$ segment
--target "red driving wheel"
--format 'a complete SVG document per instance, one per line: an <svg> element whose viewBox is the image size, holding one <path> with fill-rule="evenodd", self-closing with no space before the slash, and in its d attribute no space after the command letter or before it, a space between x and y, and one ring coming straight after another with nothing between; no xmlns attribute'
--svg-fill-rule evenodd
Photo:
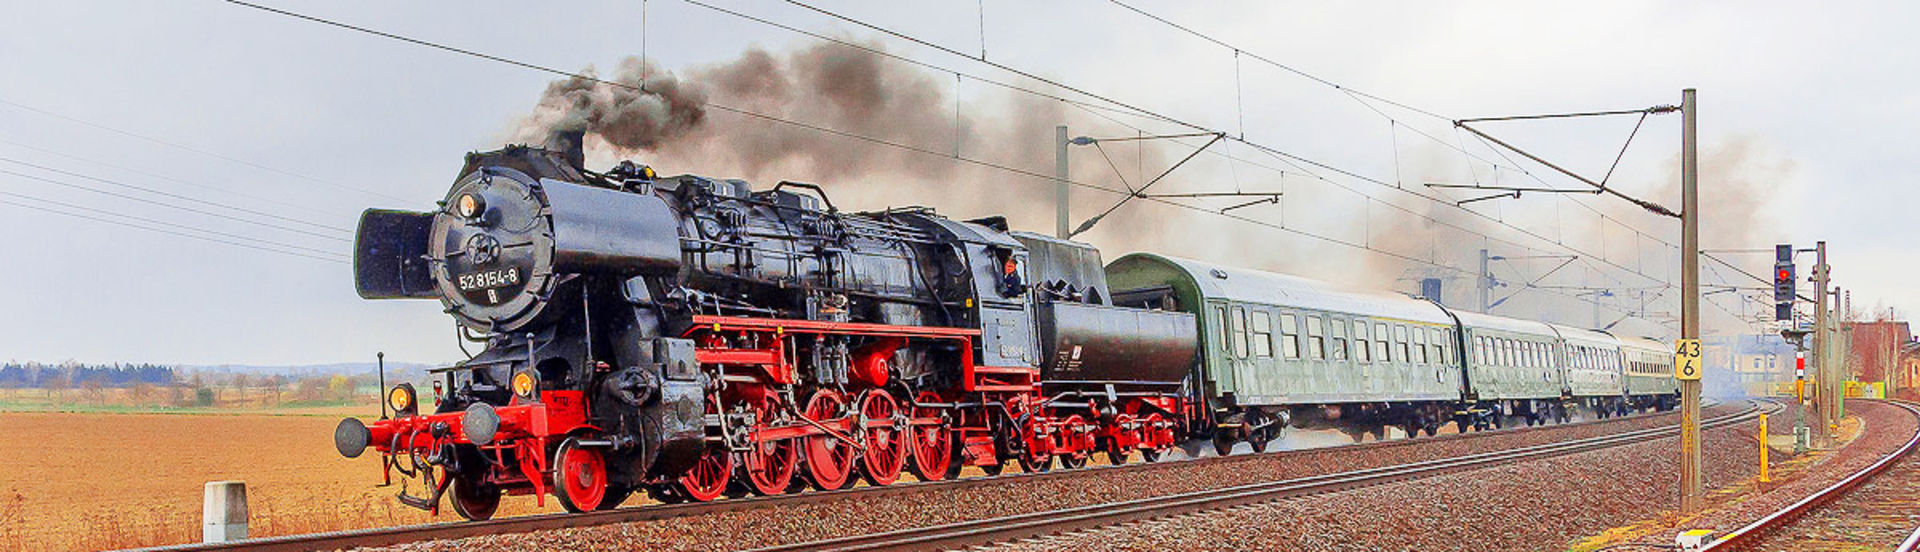
<svg viewBox="0 0 1920 552"><path fill-rule="evenodd" d="M862 458L863 476L871 485L880 486L891 484L897 480L906 461L909 437L895 426L895 418L899 412L896 401L883 390L871 390L863 395L860 401L860 409L865 437L865 449Z"/></svg>
<svg viewBox="0 0 1920 552"><path fill-rule="evenodd" d="M695 501L704 502L715 500L725 492L732 470L731 453L722 446L710 446L702 457L679 479L678 484L687 497Z"/></svg>
<svg viewBox="0 0 1920 552"><path fill-rule="evenodd" d="M553 489L562 506L570 512L583 512L597 509L607 494L606 468L604 458L599 450L583 447L577 437L567 437L556 450L553 466Z"/></svg>
<svg viewBox="0 0 1920 552"><path fill-rule="evenodd" d="M914 418L933 418L941 421L934 424L912 426L911 471L919 480L930 481L946 478L953 459L953 431L942 417L942 409L933 407L914 407ZM916 398L916 403L939 403L945 401L932 391L922 391Z"/></svg>
<svg viewBox="0 0 1920 552"><path fill-rule="evenodd" d="M745 453L743 465L750 488L754 493L765 496L784 493L790 486L798 465L798 448L795 439L759 441L755 438ZM779 401L769 394L766 399L755 404L755 424L750 439L754 439L759 433L775 428L771 422L779 408Z"/></svg>
<svg viewBox="0 0 1920 552"><path fill-rule="evenodd" d="M817 435L806 438L804 446L808 476L820 490L834 490L844 487L849 480L854 461L855 448L852 443L830 435ZM845 417L845 402L837 392L830 390L820 390L809 399L804 415L809 419L829 427L839 427L830 421Z"/></svg>

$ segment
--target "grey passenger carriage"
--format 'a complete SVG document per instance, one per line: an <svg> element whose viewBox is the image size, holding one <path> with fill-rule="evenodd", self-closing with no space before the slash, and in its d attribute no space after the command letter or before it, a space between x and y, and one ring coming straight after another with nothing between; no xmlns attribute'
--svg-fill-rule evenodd
<svg viewBox="0 0 1920 552"><path fill-rule="evenodd" d="M1626 349L1633 362L1624 363L1621 341L1606 333L1518 319L1450 310L1428 300L1392 293L1349 290L1317 280L1148 253L1134 253L1119 258L1106 269L1116 305L1190 312L1198 318L1201 346L1188 381L1205 418L1196 424L1224 452L1243 439L1259 450L1284 427L1342 429L1357 439L1370 432L1384 438L1386 427L1400 427L1406 434L1435 433L1442 424L1453 420L1460 430L1495 427L1508 418L1530 423L1570 420L1573 408L1584 407L1604 417L1635 407L1670 407L1659 395L1669 394L1643 344ZM1634 368L1641 384L1629 390L1626 370Z"/></svg>

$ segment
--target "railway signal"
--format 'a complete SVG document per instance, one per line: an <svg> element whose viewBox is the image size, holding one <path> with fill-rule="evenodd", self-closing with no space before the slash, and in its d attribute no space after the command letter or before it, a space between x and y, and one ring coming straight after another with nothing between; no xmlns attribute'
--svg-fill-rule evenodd
<svg viewBox="0 0 1920 552"><path fill-rule="evenodd" d="M1776 246L1776 261L1773 280L1776 312L1776 320L1783 321L1791 321L1793 317L1793 303L1795 299L1795 266L1792 259L1793 247L1789 244L1781 244Z"/></svg>

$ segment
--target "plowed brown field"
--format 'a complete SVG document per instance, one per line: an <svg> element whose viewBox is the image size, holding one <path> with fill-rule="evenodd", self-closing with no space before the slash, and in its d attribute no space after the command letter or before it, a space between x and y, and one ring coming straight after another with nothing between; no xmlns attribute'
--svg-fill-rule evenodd
<svg viewBox="0 0 1920 552"><path fill-rule="evenodd" d="M371 456L345 460L332 449L332 431L340 416L243 414L224 415L53 413L0 413L6 439L0 439L0 550L96 550L199 541L203 485L210 480L242 480L248 484L252 536L261 536L428 522L434 518L392 500L399 487L374 488L380 481L379 461ZM529 497L507 497L501 515L516 515L538 511ZM457 518L448 510L442 520Z"/></svg>

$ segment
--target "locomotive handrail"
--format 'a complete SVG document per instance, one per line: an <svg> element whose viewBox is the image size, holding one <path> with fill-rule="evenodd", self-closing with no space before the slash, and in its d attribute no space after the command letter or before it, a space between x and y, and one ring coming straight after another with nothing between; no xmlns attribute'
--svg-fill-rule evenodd
<svg viewBox="0 0 1920 552"><path fill-rule="evenodd" d="M788 332L821 333L855 333L894 337L975 337L981 334L980 329L968 328L920 326L906 326L853 322L838 322L711 315L695 315L689 332L709 327L723 327L729 329L743 329L776 330Z"/></svg>
<svg viewBox="0 0 1920 552"><path fill-rule="evenodd" d="M828 208L827 213L837 215L839 210L833 204L823 188L815 184L782 180L776 184L772 191L777 192L788 186L805 189L809 189L815 192L818 197Z"/></svg>

